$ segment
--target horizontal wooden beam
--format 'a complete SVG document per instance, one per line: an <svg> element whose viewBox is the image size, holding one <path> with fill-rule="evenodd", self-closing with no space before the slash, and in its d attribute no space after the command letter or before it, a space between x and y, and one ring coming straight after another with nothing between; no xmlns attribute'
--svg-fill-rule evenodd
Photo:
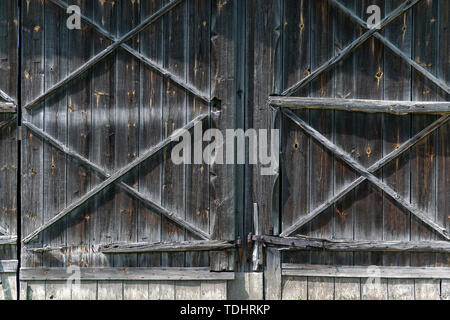
<svg viewBox="0 0 450 320"><path fill-rule="evenodd" d="M269 96L269 104L275 107L295 109L312 109L335 110L356 112L377 113L386 113L398 115L415 114L439 114L450 113L450 102L407 101L372 100L354 99L320 98L288 97L278 96Z"/></svg>
<svg viewBox="0 0 450 320"><path fill-rule="evenodd" d="M17 240L17 236L12 236L6 235L8 236L0 236L0 245L7 245L16 244Z"/></svg>
<svg viewBox="0 0 450 320"><path fill-rule="evenodd" d="M136 159L114 173L105 180L94 187L84 195L70 204L64 209L28 235L22 240L25 244L30 242L42 232L52 226L74 210L80 207L92 198L111 185L122 178L125 175L131 171L136 167L162 150L173 142L178 141L179 137L183 134L184 130L188 130L195 126L199 122L204 120L208 115L200 115L191 121L181 129L175 131L168 137L146 151L141 155L139 155ZM127 188L131 189L133 188L129 187Z"/></svg>
<svg viewBox="0 0 450 320"><path fill-rule="evenodd" d="M14 103L10 102L0 102L0 113L16 113L17 111L17 109Z"/></svg>
<svg viewBox="0 0 450 320"><path fill-rule="evenodd" d="M232 249L236 246L229 241L215 240L209 240L203 241L198 241L165 242L153 243L115 243L100 245L98 251L107 254L133 253L154 252L174 252L197 251L203 251Z"/></svg>
<svg viewBox="0 0 450 320"><path fill-rule="evenodd" d="M310 249L330 251L342 251L393 252L425 252L446 253L450 253L450 241L392 241L370 240L336 240L305 237L285 237L263 236L256 235L252 237L254 241L261 241L267 245L271 245L281 247L280 250L285 251L312 250Z"/></svg>
<svg viewBox="0 0 450 320"><path fill-rule="evenodd" d="M121 181L118 181L114 183L123 190L143 203L156 212L164 216L173 222L184 228L202 239L209 239L209 234L192 224L179 217L173 212L166 209L154 201L150 199L136 189ZM106 179L111 176L106 170L87 159L75 151L69 148L48 134L31 123L23 121L23 125L39 136L50 144L78 161L82 164L95 171L101 176ZM191 127L189 123L184 129L188 129ZM46 248L42 248L46 251L53 251Z"/></svg>
<svg viewBox="0 0 450 320"><path fill-rule="evenodd" d="M234 280L234 272L212 272L207 268L80 268L80 280L122 280L145 281L183 280ZM25 281L42 280L66 280L74 274L68 273L67 268L20 268L20 279Z"/></svg>
<svg viewBox="0 0 450 320"><path fill-rule="evenodd" d="M289 276L314 277L332 277L367 278L372 277L406 279L450 279L450 268L442 267L390 267L382 266L376 267L370 266L366 267L360 266L343 266L321 265L282 264L282 276Z"/></svg>
<svg viewBox="0 0 450 320"><path fill-rule="evenodd" d="M384 28L391 22L412 8L423 0L407 0L402 3L387 16L375 27L367 31L353 41L334 56L312 72L308 75L281 93L284 96L290 96L313 81L315 79L321 74L331 69L360 46L378 31Z"/></svg>
<svg viewBox="0 0 450 320"><path fill-rule="evenodd" d="M17 271L18 264L18 260L0 260L0 273L13 273Z"/></svg>

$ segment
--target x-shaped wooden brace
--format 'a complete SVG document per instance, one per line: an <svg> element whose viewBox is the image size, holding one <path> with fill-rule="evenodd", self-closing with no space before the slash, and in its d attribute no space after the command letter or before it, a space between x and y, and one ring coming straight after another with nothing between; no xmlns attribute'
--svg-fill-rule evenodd
<svg viewBox="0 0 450 320"><path fill-rule="evenodd" d="M208 116L202 115L191 121L185 126L142 154L132 162L112 175L103 169L61 143L31 123L24 121L23 124L42 138L66 154L74 158L95 171L106 180L99 184L34 231L21 240L27 244L45 230L79 207L106 188L115 183L123 190L152 208L157 212L204 240L210 240L210 235L197 227L178 217L173 213L164 208L141 193L120 180L123 176L173 142L179 139L184 130L189 130ZM213 103L215 99L208 99L197 89L171 73L124 43L130 39L184 0L174 0L166 5L123 36L117 39L105 31L84 15L80 15L82 19L95 30L113 42L110 46L92 58L65 78L25 105L26 110L32 110L48 97L96 64L105 58L120 46L136 57L147 66L158 72L165 78L170 80L190 93L209 104ZM49 0L65 10L68 5L58 0Z"/></svg>
<svg viewBox="0 0 450 320"><path fill-rule="evenodd" d="M450 234L446 229L433 221L424 214L418 209L412 205L385 183L373 174L380 169L391 160L397 157L419 141L433 132L449 120L450 115L444 115L429 126L404 143L398 148L383 158L367 169L360 164L347 153L301 119L295 113L288 109L282 109L281 112L283 113L299 126L306 132L334 154L338 158L346 163L362 176L357 179L332 198L303 217L299 219L291 226L279 235L284 237L288 236L320 214L363 182L368 180L392 198L403 208L411 212L414 216L446 239L450 241Z"/></svg>
<svg viewBox="0 0 450 320"><path fill-rule="evenodd" d="M207 118L207 115L202 115L197 117L182 128L174 132L168 137L139 156L133 161L113 174L110 174L103 169L61 143L43 131L32 124L24 121L23 125L30 129L54 146L63 152L79 161L83 164L97 172L101 176L106 179L77 200L72 203L23 239L23 243L28 243L42 232L82 205L114 183L118 185L123 190L149 206L159 213L203 239L210 240L210 235L193 225L180 218L177 217L175 213L169 211L125 183L120 181L121 178L139 165L159 152L174 141L178 141L184 131L192 128L198 123Z"/></svg>

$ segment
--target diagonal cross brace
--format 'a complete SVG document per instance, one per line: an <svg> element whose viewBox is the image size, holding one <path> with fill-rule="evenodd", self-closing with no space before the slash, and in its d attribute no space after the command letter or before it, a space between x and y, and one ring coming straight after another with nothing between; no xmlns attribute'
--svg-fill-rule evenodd
<svg viewBox="0 0 450 320"><path fill-rule="evenodd" d="M137 26L118 39L102 51L90 59L84 64L69 75L54 85L43 93L26 104L24 107L29 111L36 107L50 95L51 95L77 77L81 75L93 66L108 56L124 43L151 24L158 20L166 13L178 5L185 0L173 0L143 21Z"/></svg>
<svg viewBox="0 0 450 320"><path fill-rule="evenodd" d="M149 199L143 194L123 182L116 182L116 185L129 194L155 210L157 212L177 224L196 235L202 239L207 240L211 237L207 233L186 221L178 217L172 212L159 205L159 204ZM87 159L75 151L72 150L58 141L47 133L29 122L25 121L22 124L25 126L36 134L67 155L74 158L91 169L97 172L102 178L106 179L111 176L108 172L101 167ZM192 126L189 124L183 128L187 130Z"/></svg>
<svg viewBox="0 0 450 320"><path fill-rule="evenodd" d="M450 234L446 229L433 221L425 215L418 209L408 202L390 187L370 172L339 147L337 146L325 137L319 132L310 126L290 110L286 109L280 110L306 132L331 152L338 158L346 163L360 174L364 178L372 183L396 201L399 205L413 214L418 219L443 237L447 240L450 240ZM286 230L282 235L286 235Z"/></svg>
<svg viewBox="0 0 450 320"><path fill-rule="evenodd" d="M439 79L416 62L409 57L383 36L379 32L375 32L373 36L386 46L393 52L401 58L408 64L415 69L425 77L448 94L450 94L450 89L448 85L443 81ZM339 9L345 14L362 27L367 29L368 28L365 22L338 1L336 0L327 0L333 5Z"/></svg>
<svg viewBox="0 0 450 320"><path fill-rule="evenodd" d="M368 168L368 172L372 173L376 172L388 163L408 150L417 143L428 136L446 123L450 118L449 114L438 119L404 143L397 149L387 155ZM359 177L324 203L311 211L308 214L294 222L293 225L288 228L280 235L284 237L288 236L325 211L331 206L349 193L366 180L366 177Z"/></svg>
<svg viewBox="0 0 450 320"><path fill-rule="evenodd" d="M133 161L115 173L109 176L107 179L96 186L80 198L72 203L30 234L23 238L23 243L28 243L37 236L63 218L74 210L78 208L112 184L118 182L121 178L143 162L156 154L172 142L177 141L182 134L184 130L188 130L207 117L207 115L202 115L197 117L182 128L174 132L167 138L145 152ZM149 201L134 189L125 184L122 186L128 192L132 193L137 196L140 200ZM209 236L203 232L202 238L206 238L209 239ZM173 213L169 218L175 219ZM170 213L161 207L168 215ZM184 220L178 219L178 224L180 221ZM96 165L94 168L98 168Z"/></svg>
<svg viewBox="0 0 450 320"><path fill-rule="evenodd" d="M207 104L211 103L211 99L205 97L203 93L188 83L172 73L168 70L163 67L158 65L150 59L146 57L128 45L123 42L120 46L142 62L142 63L160 74L163 78L167 79L181 87L187 91L191 94L202 100ZM117 40L115 37L101 27L88 17L82 14L80 16L83 21L93 29L99 33L106 38L113 42ZM68 5L60 0L49 0L54 4L65 10L68 8Z"/></svg>
<svg viewBox="0 0 450 320"><path fill-rule="evenodd" d="M388 25L388 24L423 0L407 0L394 10L390 15L386 17L374 28L367 31L356 39L336 55L322 65L307 76L284 91L281 95L285 96L289 96L295 93L297 90L302 88L318 77L321 73L325 72L334 66L341 61L357 48L363 44L367 40L377 32L377 28L382 29Z"/></svg>

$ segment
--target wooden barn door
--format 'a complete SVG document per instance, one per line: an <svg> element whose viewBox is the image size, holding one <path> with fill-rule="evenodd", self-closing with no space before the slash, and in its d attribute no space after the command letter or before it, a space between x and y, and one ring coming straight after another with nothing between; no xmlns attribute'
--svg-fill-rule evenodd
<svg viewBox="0 0 450 320"><path fill-rule="evenodd" d="M232 6L222 8L220 3L199 0L147 1L94 1L22 0L22 113L23 138L22 159L22 250L20 275L22 299L141 299L226 298L226 281L234 278L234 199L233 168L214 164L174 165L171 159L171 147L180 137L180 127L193 132L203 122L203 128L213 127L222 130L233 126L232 91L234 87L229 66L234 50L230 37L234 27L227 22L236 14ZM78 5L81 10L81 30L68 29L66 22L69 16L66 12L68 5ZM67 279L81 277L80 287L67 286Z"/></svg>
<svg viewBox="0 0 450 320"><path fill-rule="evenodd" d="M18 77L18 20L17 1L13 0L0 1L0 119L0 300L17 298L16 282L17 256L17 197L18 149L17 144L17 131Z"/></svg>
<svg viewBox="0 0 450 320"><path fill-rule="evenodd" d="M255 171L253 199L259 204L260 235L252 238L268 246L265 263L266 299L438 299L449 295L449 250L450 246L449 199L450 160L449 151L449 64L448 1L349 1L337 0L264 2L250 1L249 45L253 47L249 67L256 82L250 94L253 100L250 109L257 110L264 98L272 108L253 112L254 125L281 128L280 174L276 177L262 177ZM380 29L367 28L367 7L377 5L381 10ZM264 196L274 189L274 199ZM258 67L262 60L266 64L264 70Z"/></svg>

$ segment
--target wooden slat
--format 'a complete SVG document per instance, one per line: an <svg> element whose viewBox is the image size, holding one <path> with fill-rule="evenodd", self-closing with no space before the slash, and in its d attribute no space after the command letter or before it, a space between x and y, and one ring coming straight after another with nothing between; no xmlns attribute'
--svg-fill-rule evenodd
<svg viewBox="0 0 450 320"><path fill-rule="evenodd" d="M234 273L228 272L218 273L209 271L209 268L80 268L80 280L112 280L116 281L123 280L134 280L138 281L149 280L234 280ZM20 279L25 281L38 280L67 280L70 275L65 268L22 268L20 271Z"/></svg>
<svg viewBox="0 0 450 320"><path fill-rule="evenodd" d="M15 103L7 102L0 102L0 113L15 113L17 110L15 105L13 104Z"/></svg>
<svg viewBox="0 0 450 320"><path fill-rule="evenodd" d="M17 236L0 236L0 245L6 245L15 244L17 241Z"/></svg>
<svg viewBox="0 0 450 320"><path fill-rule="evenodd" d="M295 109L313 109L336 110L355 112L380 113L386 113L398 115L403 115L411 113L422 114L437 114L450 113L450 102L416 101L402 101L351 99L319 98L290 97L274 96L269 96L269 104L276 107Z"/></svg>
<svg viewBox="0 0 450 320"><path fill-rule="evenodd" d="M334 277L357 278L357 277L366 278L370 277L367 267L347 266L312 265L286 264L282 264L282 276L302 276L319 277ZM450 268L440 267L388 267L380 266L379 269L381 278L412 279L416 278L421 279L450 279Z"/></svg>
<svg viewBox="0 0 450 320"><path fill-rule="evenodd" d="M267 248L266 252L267 258L267 262L266 267L264 275L265 300L280 300L282 297L282 291L281 284L282 286L281 267L281 254L277 249L273 248Z"/></svg>
<svg viewBox="0 0 450 320"><path fill-rule="evenodd" d="M149 243L141 242L143 243L114 243L102 245L99 247L99 251L106 254L129 253L156 252L173 252L196 251L222 250L234 248L234 244L228 241L215 240L203 241L191 241L171 242Z"/></svg>
<svg viewBox="0 0 450 320"><path fill-rule="evenodd" d="M57 222L72 211L81 206L92 197L99 193L113 183L121 178L137 166L160 151L175 140L181 135L182 131L176 131L157 145L151 148L123 168L119 170L104 181L93 188L82 197L71 204L52 218L23 239L24 244L29 242L43 231ZM206 115L202 115L193 120L187 125L182 128L187 130L198 122L206 118Z"/></svg>

